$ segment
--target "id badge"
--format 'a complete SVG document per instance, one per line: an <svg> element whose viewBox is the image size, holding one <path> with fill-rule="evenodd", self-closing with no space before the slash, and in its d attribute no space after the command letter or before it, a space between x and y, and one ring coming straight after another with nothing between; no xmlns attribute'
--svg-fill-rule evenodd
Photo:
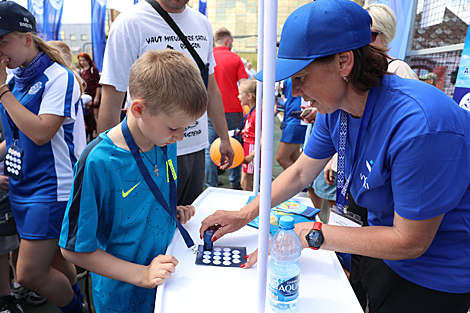
<svg viewBox="0 0 470 313"><path fill-rule="evenodd" d="M346 212L346 213L342 210L341 210L336 206L332 206L334 207L330 208L328 222L329 225L345 226L356 227L362 227L363 223L361 220L360 216L351 212Z"/></svg>
<svg viewBox="0 0 470 313"><path fill-rule="evenodd" d="M17 144L13 144L7 149L7 154L4 161L4 174L18 181L21 181L23 177L22 170L23 172L23 156L24 152L22 148L15 145Z"/></svg>

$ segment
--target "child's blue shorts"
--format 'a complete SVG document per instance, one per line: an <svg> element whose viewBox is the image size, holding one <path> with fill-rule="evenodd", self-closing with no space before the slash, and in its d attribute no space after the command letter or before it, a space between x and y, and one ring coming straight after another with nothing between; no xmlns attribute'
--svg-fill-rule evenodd
<svg viewBox="0 0 470 313"><path fill-rule="evenodd" d="M41 240L58 238L60 235L61 227L67 203L67 201L57 202L48 202L22 203L16 202L10 199L11 206L20 238L30 240Z"/></svg>

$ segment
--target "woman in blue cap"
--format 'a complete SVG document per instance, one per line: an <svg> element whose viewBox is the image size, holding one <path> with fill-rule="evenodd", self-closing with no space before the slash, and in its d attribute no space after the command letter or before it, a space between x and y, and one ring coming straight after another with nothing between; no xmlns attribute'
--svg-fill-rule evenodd
<svg viewBox="0 0 470 313"><path fill-rule="evenodd" d="M0 146L1 159L5 158L5 174L10 176L9 191L11 206L21 240L17 266L17 279L20 284L35 291L60 308L63 313L79 313L88 311L83 305L83 298L77 281L75 267L63 258L58 247L58 239L65 210L72 184L73 167L84 147L78 144L77 138L85 136L83 124L75 123L80 93L80 85L78 80L67 66L59 50L47 44L36 34L35 17L23 7L12 1L1 1L0 9L0 111L5 133L5 140ZM6 68L15 69L12 77L7 77Z"/></svg>
<svg viewBox="0 0 470 313"><path fill-rule="evenodd" d="M300 158L274 181L272 187L272 207L292 197L316 177L334 153L338 152L337 207L347 211L349 193L359 205L368 209L369 227L350 227L309 223L295 225L304 248L321 249L364 255L362 265L368 272L362 272L362 282L366 289L370 312L467 312L470 304L470 113L462 109L443 92L420 81L404 79L387 72L386 50L371 46L370 15L351 0L317 0L299 8L288 17L283 28L276 66L276 81L291 77L293 81L292 95L302 97L318 110L313 134ZM237 212L218 211L204 220L201 227L201 235L208 226L218 225L219 229L214 234L215 240L242 227L259 214L259 202L257 198ZM253 253L244 267L250 267L256 262L257 254ZM262 78L262 73L254 77Z"/></svg>

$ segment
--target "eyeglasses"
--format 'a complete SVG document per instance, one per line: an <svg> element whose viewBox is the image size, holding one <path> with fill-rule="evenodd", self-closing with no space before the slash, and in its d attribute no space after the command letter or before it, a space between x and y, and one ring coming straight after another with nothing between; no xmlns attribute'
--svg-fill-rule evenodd
<svg viewBox="0 0 470 313"><path fill-rule="evenodd" d="M382 34L382 32L378 31L376 32L371 32L371 44L373 41L374 43L376 39L379 34Z"/></svg>

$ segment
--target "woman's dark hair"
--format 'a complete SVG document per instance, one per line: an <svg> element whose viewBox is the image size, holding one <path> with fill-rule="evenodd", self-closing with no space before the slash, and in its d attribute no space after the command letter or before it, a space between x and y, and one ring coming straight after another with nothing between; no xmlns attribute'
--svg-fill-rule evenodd
<svg viewBox="0 0 470 313"><path fill-rule="evenodd" d="M357 92L365 92L373 88L378 86L379 81L387 72L388 67L387 54L385 49L374 47L370 45L367 45L360 48L353 50L354 60L354 65L350 74L347 78ZM329 63L333 61L335 57L335 55L328 56L316 59L315 61L321 63Z"/></svg>

